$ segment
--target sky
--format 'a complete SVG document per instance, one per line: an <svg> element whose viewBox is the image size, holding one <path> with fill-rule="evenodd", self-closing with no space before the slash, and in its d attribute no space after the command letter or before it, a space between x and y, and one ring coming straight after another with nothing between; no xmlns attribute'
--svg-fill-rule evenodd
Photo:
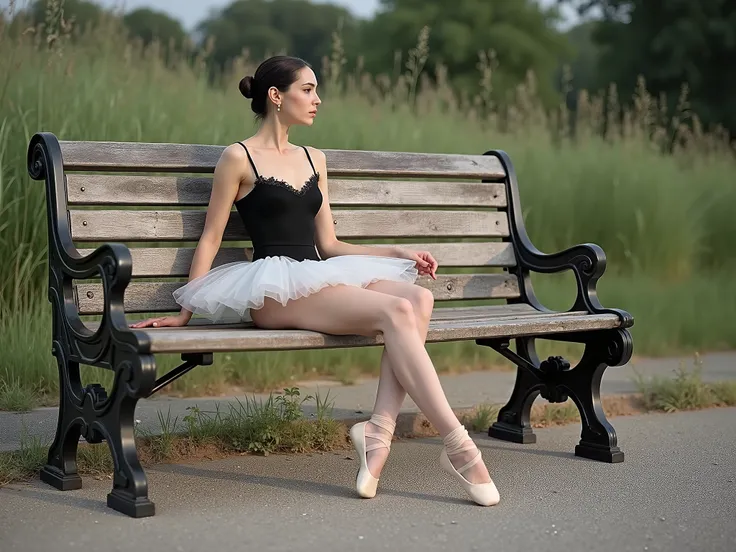
<svg viewBox="0 0 736 552"><path fill-rule="evenodd" d="M109 8L122 6L125 12L141 7L149 7L156 10L165 12L179 20L187 30L191 30L201 21L206 18L210 10L218 9L230 4L232 0L94 0L99 4ZM324 3L328 2L345 6L357 16L364 17L371 17L377 10L379 6L379 0L312 0L319 3ZM8 7L10 0L0 0L0 10ZM538 0L543 5L553 5L556 0ZM28 0L16 0L16 6L21 7L26 4ZM567 10L563 13L570 20L574 18L574 14Z"/></svg>

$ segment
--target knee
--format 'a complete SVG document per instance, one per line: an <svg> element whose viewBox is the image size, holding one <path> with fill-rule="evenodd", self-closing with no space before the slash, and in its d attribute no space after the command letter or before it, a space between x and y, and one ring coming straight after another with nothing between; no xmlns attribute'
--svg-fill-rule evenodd
<svg viewBox="0 0 736 552"><path fill-rule="evenodd" d="M416 326L414 308L411 301L405 298L396 297L387 303L384 314L386 324L393 329L412 329Z"/></svg>
<svg viewBox="0 0 736 552"><path fill-rule="evenodd" d="M431 317L434 305L434 297L431 291L422 287L418 287L413 298L412 304L416 315L428 321Z"/></svg>

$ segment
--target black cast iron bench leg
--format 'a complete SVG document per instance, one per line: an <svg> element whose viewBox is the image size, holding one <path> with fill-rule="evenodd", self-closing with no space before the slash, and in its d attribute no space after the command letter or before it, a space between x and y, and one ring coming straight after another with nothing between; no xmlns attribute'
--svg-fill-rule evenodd
<svg viewBox="0 0 736 552"><path fill-rule="evenodd" d="M624 462L624 454L618 446L616 432L605 416L600 399L600 384L606 368L626 364L631 358L633 347L630 333L626 328L602 331L563 334L544 338L585 344L585 350L578 364L571 370L569 362L560 357L552 357L540 363L535 352L534 338L522 338L517 340L517 353L508 349L508 341L488 340L478 340L478 344L490 346L517 364L517 376L515 386L509 401L500 411L497 421L489 428L489 436L508 441L527 444L537 442L530 423L531 406L539 394L550 402L559 403L572 399L580 413L582 429L580 442L575 448L575 455L591 459L612 463Z"/></svg>

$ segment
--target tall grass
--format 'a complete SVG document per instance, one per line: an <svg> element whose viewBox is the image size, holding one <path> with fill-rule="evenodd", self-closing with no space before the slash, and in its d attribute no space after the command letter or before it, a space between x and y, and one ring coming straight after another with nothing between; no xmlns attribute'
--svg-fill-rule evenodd
<svg viewBox="0 0 736 552"><path fill-rule="evenodd" d="M371 76L357 70L343 71L338 39L335 55L324 61L323 104L318 121L311 129L294 129L291 140L324 148L480 153L493 148L508 150L517 167L525 217L532 240L544 251L555 251L579 242L598 242L607 252L610 268L601 285L604 302L633 310L639 321L637 342L645 351L664 353L684 347L734 347L733 316L705 316L705 307L723 313L734 295L732 281L723 275L736 265L736 250L730 242L736 231L736 185L733 149L718 132L705 133L694 116L686 126L687 103L683 100L674 116L663 114L662 106L641 87L632 108L617 107L613 87L606 99L582 93L574 117L563 107L545 112L536 96L533 74L519 86L512 102L502 108L490 103L493 78L492 53L481 55L479 66L480 95L469 97L453 92L442 67L430 76L421 70L427 52L422 34L404 74ZM0 31L0 208L0 381L27 381L45 393L55 390L55 369L49 355L50 323L46 293L46 216L43 184L31 181L26 173L26 147L34 131L52 131L63 139L229 144L255 131L252 114L237 91L236 81L256 64L243 56L213 82L204 53L190 61L170 55L166 64L158 44L146 49L127 40L118 21L110 19L70 40L63 28L51 40L41 31L19 35ZM377 352L353 351L292 353L261 358L251 370L242 372L242 355L206 370L219 380L275 383L273 374L329 372L349 381L369 366L375 370ZM477 352L459 344L441 347L449 359L477 359ZM554 302L559 289L552 283L547 293Z"/></svg>

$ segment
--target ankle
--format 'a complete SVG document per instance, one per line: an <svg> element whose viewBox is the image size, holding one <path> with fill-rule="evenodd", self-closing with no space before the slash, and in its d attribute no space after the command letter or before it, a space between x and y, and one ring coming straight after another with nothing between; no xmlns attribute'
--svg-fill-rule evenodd
<svg viewBox="0 0 736 552"><path fill-rule="evenodd" d="M366 425L366 429L372 428L377 433L389 436L393 436L395 429L395 420L389 417L378 414L373 414Z"/></svg>
<svg viewBox="0 0 736 552"><path fill-rule="evenodd" d="M442 439L448 456L452 456L466 452L474 452L478 450L474 442L470 437L466 428L461 424Z"/></svg>

